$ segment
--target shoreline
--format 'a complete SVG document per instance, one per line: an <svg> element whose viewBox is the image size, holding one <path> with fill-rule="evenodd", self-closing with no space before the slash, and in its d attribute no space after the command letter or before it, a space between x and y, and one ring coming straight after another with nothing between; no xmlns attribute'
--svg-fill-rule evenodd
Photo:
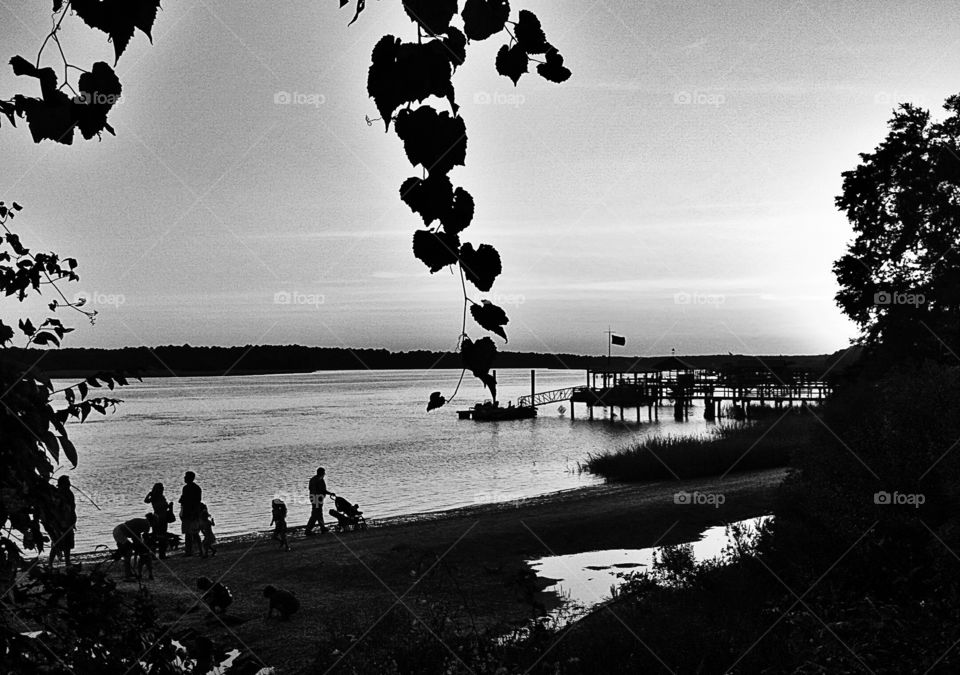
<svg viewBox="0 0 960 675"><path fill-rule="evenodd" d="M705 528L771 513L786 469L772 469L720 477L639 484L610 484L580 487L512 502L474 506L378 522L365 531L306 537L291 531L291 552L284 552L260 532L220 543L215 558L185 558L178 552L154 565L156 580L142 582L155 598L161 620L182 629L193 627L230 644L240 641L263 663L294 672L310 663L317 653L319 639L335 634L362 635L385 611L422 612L437 606L480 628L509 631L531 617L534 607L552 609L561 603L555 594L542 592L551 582L535 576L529 562L541 557L599 550L675 545L696 540ZM204 610L188 612L196 600L192 581L199 575L222 580L234 594L229 630ZM264 619L266 607L260 592L267 583L287 588L301 600L301 610L282 633ZM677 491L724 494L723 505L674 503ZM119 577L119 565L106 561L100 563L114 579ZM135 593L139 585L121 582L121 588ZM92 557L85 557L84 566L98 564Z"/></svg>

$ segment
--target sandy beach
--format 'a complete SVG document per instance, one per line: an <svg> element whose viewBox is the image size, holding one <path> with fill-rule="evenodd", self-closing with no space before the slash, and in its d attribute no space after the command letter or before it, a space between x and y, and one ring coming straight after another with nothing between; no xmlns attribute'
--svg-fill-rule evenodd
<svg viewBox="0 0 960 675"><path fill-rule="evenodd" d="M550 555L619 548L642 548L693 541L707 527L770 513L785 470L771 470L717 478L583 488L512 503L470 508L373 525L365 532L333 533L306 538L295 530L291 537L292 552L283 552L265 535L224 542L213 559L185 558L178 553L155 563L156 580L143 582L155 596L162 621L172 623L174 632L194 626L213 638L231 642L251 653L257 661L293 673L309 664L316 654L318 638L332 631L361 636L392 606L402 605L419 616L428 603L438 604L481 627L510 627L531 616L531 600L552 608L559 601L554 594L535 592L546 583L532 578L528 560ZM194 581L200 574L224 582L236 598L223 622L204 609L187 612L196 600ZM267 604L261 593L267 583L291 590L302 602L301 610L287 624L265 619ZM722 506L674 504L676 491L724 494ZM120 564L113 564L110 572L120 579ZM136 582L119 582L133 592Z"/></svg>

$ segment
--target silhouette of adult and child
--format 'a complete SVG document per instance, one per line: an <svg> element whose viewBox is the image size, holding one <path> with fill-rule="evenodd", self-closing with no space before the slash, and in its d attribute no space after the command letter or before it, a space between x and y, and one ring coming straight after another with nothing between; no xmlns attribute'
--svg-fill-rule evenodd
<svg viewBox="0 0 960 675"><path fill-rule="evenodd" d="M176 521L173 502L167 499L163 482L156 482L145 497L142 503L150 505L151 511L140 517L135 517L118 524L112 532L117 548L113 555L114 559L123 561L124 575L127 579L140 577L144 569L153 580L152 556L165 560L169 548L176 548L177 538L169 533L169 525ZM216 554L215 521L203 499L203 491L193 471L185 471L179 501L179 515L184 542L184 557L198 556L205 559ZM62 557L66 565L70 566L70 553L74 546L74 532L77 519L75 501L69 477L61 476L53 494L51 511L47 519L52 540L48 566L52 567L57 557ZM319 528L321 534L329 532L324 520L323 510L324 498L337 496L327 489L324 468L319 466L307 485L311 509L304 535L315 535L314 529ZM278 542L281 549L289 551L287 516L287 505L277 497L271 504L273 532L272 538ZM135 558L137 566L136 572L132 564Z"/></svg>

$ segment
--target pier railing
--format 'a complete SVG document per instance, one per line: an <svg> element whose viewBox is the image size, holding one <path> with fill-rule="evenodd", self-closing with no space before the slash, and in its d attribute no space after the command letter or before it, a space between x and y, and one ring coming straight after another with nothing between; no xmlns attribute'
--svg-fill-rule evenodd
<svg viewBox="0 0 960 675"><path fill-rule="evenodd" d="M575 393L587 389L585 386L577 386L537 393L533 396L529 395L522 396L517 399L518 406L537 406L560 402L565 402L571 400Z"/></svg>

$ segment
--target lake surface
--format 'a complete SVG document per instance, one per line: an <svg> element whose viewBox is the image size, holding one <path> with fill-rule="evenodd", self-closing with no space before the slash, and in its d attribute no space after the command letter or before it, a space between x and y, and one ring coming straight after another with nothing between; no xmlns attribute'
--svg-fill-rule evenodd
<svg viewBox="0 0 960 675"><path fill-rule="evenodd" d="M78 469L63 468L76 487L90 495L99 509L77 492L78 518L77 549L82 551L113 542L110 533L115 525L149 510L142 501L154 482L164 482L168 499L178 499L184 471L194 470L221 537L269 529L271 500L278 495L288 503L290 526L305 523L310 512L306 483L320 465L327 469L327 488L359 504L368 518L378 519L528 497L602 482L589 474L578 474L577 464L593 453L625 446L648 434L702 434L709 428L698 408L692 411L689 422L673 422L671 407L661 408L660 422L639 425L586 420L586 407L578 404L576 421L570 419L569 402L561 416L558 405L542 406L538 419L488 423L459 420L456 411L488 397L479 382L467 374L456 401L428 414L424 408L431 392L439 390L449 397L458 381L459 370L391 371L329 371L305 374L150 379L113 392L125 401L114 414L103 417L92 414L84 424L72 423L68 429L80 455ZM530 370L500 369L497 374L503 403L530 392ZM536 372L538 392L586 383L583 371L545 370ZM179 521L170 528L179 533Z"/></svg>

